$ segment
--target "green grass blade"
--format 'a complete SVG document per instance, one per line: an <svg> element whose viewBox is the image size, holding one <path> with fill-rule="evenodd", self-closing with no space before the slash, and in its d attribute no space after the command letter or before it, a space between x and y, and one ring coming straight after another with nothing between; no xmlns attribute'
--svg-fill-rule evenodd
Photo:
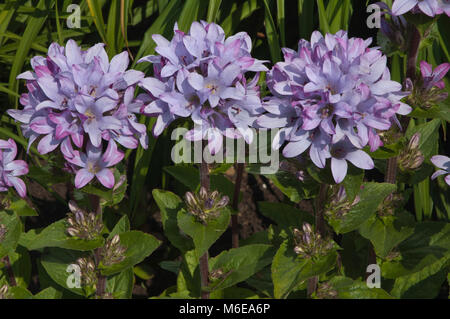
<svg viewBox="0 0 450 319"><path fill-rule="evenodd" d="M277 0L277 21L278 27L280 34L280 38L282 47L286 47L286 37L285 20L286 22L285 15L285 0Z"/></svg>
<svg viewBox="0 0 450 319"><path fill-rule="evenodd" d="M263 0L264 4L265 12L265 25L267 38L273 63L275 63L281 60L281 51L280 44L278 36L273 18L271 12L268 0Z"/></svg>
<svg viewBox="0 0 450 319"><path fill-rule="evenodd" d="M320 29L322 33L326 33L330 32L330 29L327 18L327 13L325 9L323 0L317 0L317 4L319 13L319 17Z"/></svg>
<svg viewBox="0 0 450 319"><path fill-rule="evenodd" d="M179 29L183 31L188 32L192 22L198 20L199 17L203 16L205 12L208 5L208 0L186 0L178 22Z"/></svg>
<svg viewBox="0 0 450 319"><path fill-rule="evenodd" d="M95 25L100 36L102 40L106 43L107 43L106 28L103 17L102 10L102 6L104 2L105 1L95 0L86 0L92 17Z"/></svg>
<svg viewBox="0 0 450 319"><path fill-rule="evenodd" d="M312 32L314 28L314 5L315 5L314 1L308 0L298 0L298 9L299 31L299 37L305 39L309 39Z"/></svg>
<svg viewBox="0 0 450 319"><path fill-rule="evenodd" d="M207 18L207 22L214 22L216 21L222 0L210 0L210 2L208 8Z"/></svg>
<svg viewBox="0 0 450 319"><path fill-rule="evenodd" d="M220 24L228 36L235 32L240 22L245 19L252 15L254 12L260 8L257 0L247 0L233 10L231 12Z"/></svg>
<svg viewBox="0 0 450 319"><path fill-rule="evenodd" d="M174 23L177 19L180 12L181 12L182 6L183 1L179 0L171 0L167 5L163 11L151 26L145 33L142 43L135 60L133 64L133 67L138 70L144 70L148 68L148 63L143 63L136 65L136 62L142 57L153 53L156 45L153 40L152 37L153 34L161 34L165 36L169 36L172 32Z"/></svg>

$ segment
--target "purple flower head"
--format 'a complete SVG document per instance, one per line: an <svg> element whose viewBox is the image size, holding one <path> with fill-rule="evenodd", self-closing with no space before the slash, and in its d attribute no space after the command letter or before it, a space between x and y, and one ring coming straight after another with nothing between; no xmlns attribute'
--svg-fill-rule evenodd
<svg viewBox="0 0 450 319"><path fill-rule="evenodd" d="M87 153L82 153L76 150L72 150L72 157L66 157L67 161L80 168L76 171L75 184L75 188L82 188L95 177L97 178L102 185L110 189L114 187L115 183L113 172L108 167L114 166L122 160L125 155L117 149L116 143L111 140L108 144L106 151L102 153L102 147L96 147L89 141L87 145Z"/></svg>
<svg viewBox="0 0 450 319"><path fill-rule="evenodd" d="M398 16L406 13L410 11L413 13L417 13L421 12L431 17L444 13L448 16L450 16L450 0L395 0L392 7L392 14Z"/></svg>
<svg viewBox="0 0 450 319"><path fill-rule="evenodd" d="M444 63L438 66L433 70L431 65L425 61L420 61L420 67L423 80L423 89L429 90L434 87L436 87L440 89L444 89L445 85L443 79L450 69L450 63Z"/></svg>
<svg viewBox="0 0 450 319"><path fill-rule="evenodd" d="M369 145L372 152L382 145L378 132L388 130L392 124L398 122L395 114L408 114L412 109L400 100L410 93L403 92L400 84L391 80L386 57L377 49L368 48L372 39L348 38L346 31L340 31L336 34L327 34L323 36L317 31L312 34L311 41L300 40L298 50L284 49L284 61L276 64L268 74L267 83L273 95L264 100L263 107L267 112L258 118L257 124L262 127L280 129L272 145L275 149L280 148L284 142L288 142L282 153L287 157L296 157L309 149L309 155L314 164L320 168L325 167L327 158L332 158L332 167L340 166L342 175L337 175L337 169L332 169L336 182L342 181L346 174L346 159L359 167L366 169L374 168L367 154L359 150ZM342 149L349 154L349 158L330 155L336 143L344 145ZM353 154L361 155L361 162L356 161Z"/></svg>
<svg viewBox="0 0 450 319"><path fill-rule="evenodd" d="M14 187L21 198L26 197L26 186L24 182L18 177L24 175L28 173L28 166L26 162L22 160L15 160L17 153L17 146L13 139L9 139L8 141L0 140L0 192L7 191L9 187Z"/></svg>
<svg viewBox="0 0 450 319"><path fill-rule="evenodd" d="M431 178L434 179L441 175L443 175L448 174L445 178L445 182L450 186L450 158L446 156L440 155L436 155L431 158L431 162L437 167L440 169L434 173Z"/></svg>
<svg viewBox="0 0 450 319"><path fill-rule="evenodd" d="M413 92L409 98L411 104L424 109L427 109L436 105L447 98L448 94L445 89L445 83L443 79L450 69L450 63L444 63L438 66L433 71L432 65L431 65L425 61L420 61L420 67L421 75L416 78L414 82L407 78L404 84Z"/></svg>
<svg viewBox="0 0 450 319"><path fill-rule="evenodd" d="M252 58L251 53L251 40L245 32L226 38L223 29L216 24L202 21L193 23L188 34L180 31L175 24L173 39L169 41L161 36L152 36L157 44L156 51L159 55L143 57L139 62L145 61L153 63L154 69L154 77L142 79L139 85L147 91L152 102L143 107L142 112L147 115L157 117L156 123L153 129L153 135L158 136L174 119L182 117L190 117L195 125L194 129L187 133L186 138L193 140L208 139L209 148L212 154L221 149L223 136L231 138L243 138L249 143L253 140L253 134L250 128L263 110L259 96L259 90L257 86L258 76L248 83L245 77L246 71L258 72L267 70L262 61Z"/></svg>
<svg viewBox="0 0 450 319"><path fill-rule="evenodd" d="M134 90L137 84L144 76L142 72L128 70L129 60L127 52L123 52L109 60L103 44L97 44L87 50L82 50L73 40L69 40L64 48L55 43L50 45L47 57L34 57L31 61L32 70L22 73L17 78L26 80L28 92L22 95L20 101L24 108L20 110L8 110L8 114L22 124L21 128L30 145L38 140L37 150L42 154L50 153L59 147L62 154L68 162L72 158L73 145L81 153L86 153L87 140L93 146L101 149L102 145L111 141L130 149L138 147L139 143L147 148L147 135L143 125L138 122L135 114L140 114L146 100L141 97L134 98Z"/></svg>

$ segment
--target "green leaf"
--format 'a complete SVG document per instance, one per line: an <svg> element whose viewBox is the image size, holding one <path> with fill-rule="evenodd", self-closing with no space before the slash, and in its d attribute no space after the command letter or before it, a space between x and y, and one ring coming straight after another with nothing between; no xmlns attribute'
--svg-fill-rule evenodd
<svg viewBox="0 0 450 319"><path fill-rule="evenodd" d="M417 224L412 235L398 246L398 257L382 263L381 267L383 277L391 279L395 279L391 294L397 297L411 296L413 299L414 295L420 294L420 289L416 289L424 284L430 278L432 283L436 286L434 281L439 278L438 273L447 269L450 265L450 224L443 222L424 222ZM433 298L439 291L435 289L435 291L428 290L428 297ZM431 278L436 275L438 277Z"/></svg>
<svg viewBox="0 0 450 319"><path fill-rule="evenodd" d="M370 240L372 243L378 256L385 258L390 253L393 248L412 234L414 230L414 217L410 214L406 212L402 212L394 216L382 216L384 217L373 216L359 228L359 233L364 237Z"/></svg>
<svg viewBox="0 0 450 319"><path fill-rule="evenodd" d="M193 21L199 20L199 17L203 16L208 6L209 1L205 0L185 0L183 9L178 20L180 30L187 32L189 31L189 28Z"/></svg>
<svg viewBox="0 0 450 319"><path fill-rule="evenodd" d="M177 216L178 212L182 209L184 205L182 200L176 195L168 191L154 189L152 193L155 200L157 204L161 211L161 220L165 234L172 244L182 252L190 250L194 248L192 241L188 238L180 233L178 226L177 220Z"/></svg>
<svg viewBox="0 0 450 319"><path fill-rule="evenodd" d="M209 3L208 9L208 13L206 17L206 21L209 22L216 22L217 16L218 11L219 13L220 6L222 2L222 0L210 0Z"/></svg>
<svg viewBox="0 0 450 319"><path fill-rule="evenodd" d="M35 295L34 294L33 299L40 299L38 300L47 299L61 299L62 295L63 295L62 292L59 291L52 287L49 287L44 289Z"/></svg>
<svg viewBox="0 0 450 319"><path fill-rule="evenodd" d="M354 200L356 196L360 191L361 186L363 182L364 176L364 170L358 168L352 165L349 165L347 174L343 182L343 185L345 189L347 197L350 201Z"/></svg>
<svg viewBox="0 0 450 319"><path fill-rule="evenodd" d="M11 266L18 286L25 288L29 286L32 268L32 265L29 253L23 246L19 246L16 248L16 252L9 254Z"/></svg>
<svg viewBox="0 0 450 319"><path fill-rule="evenodd" d="M0 223L6 227L6 232L3 239L0 243L0 258L1 258L9 254L14 252L16 248L20 238L23 227L19 217L14 213L10 211L0 211Z"/></svg>
<svg viewBox="0 0 450 319"><path fill-rule="evenodd" d="M225 275L225 279L218 279L212 282L209 287L212 290L228 288L247 279L260 270L271 263L275 252L274 247L270 245L260 245L250 245L238 248L231 249L223 252L216 257L210 259L209 263L210 271L217 270L221 270Z"/></svg>
<svg viewBox="0 0 450 319"><path fill-rule="evenodd" d="M11 295L13 299L32 299L33 297L33 296L30 291L29 291L25 288L17 286L13 286L15 287L10 287L8 290L9 295Z"/></svg>
<svg viewBox="0 0 450 319"><path fill-rule="evenodd" d="M332 286L338 293L338 298L341 299L394 299L391 295L384 290L380 288L369 288L366 283L359 280L354 280L350 278L341 276L337 276L332 278L329 282Z"/></svg>
<svg viewBox="0 0 450 319"><path fill-rule="evenodd" d="M114 237L115 235L119 235L122 233L130 231L130 223L128 217L125 215L120 218L120 219L116 224L109 234L108 239L110 239Z"/></svg>
<svg viewBox="0 0 450 319"><path fill-rule="evenodd" d="M242 4L236 7L220 24L223 28L227 36L230 36L237 27L240 22L249 17L257 10L260 9L260 4L259 6L258 0L249 0L242 2Z"/></svg>
<svg viewBox="0 0 450 319"><path fill-rule="evenodd" d="M57 248L49 248L48 253L43 255L41 259L41 263L46 272L51 279L63 288L68 290L78 295L85 296L85 293L82 288L70 288L67 284L69 277L71 273L67 271L69 265L76 263L77 259L81 258L86 256L86 253L81 252L72 250Z"/></svg>
<svg viewBox="0 0 450 319"><path fill-rule="evenodd" d="M215 290L210 294L210 298L213 299L260 299L260 298L257 293L249 289L238 287L231 287L221 290Z"/></svg>
<svg viewBox="0 0 450 319"><path fill-rule="evenodd" d="M197 221L195 217L184 210L179 211L177 217L179 228L193 239L195 248L195 253L197 261L227 229L230 221L230 211L227 209L223 209L217 219L212 219L205 225Z"/></svg>
<svg viewBox="0 0 450 319"><path fill-rule="evenodd" d="M38 216L38 214L34 209L30 207L26 201L22 199L16 199L9 205L8 209L13 211L19 216Z"/></svg>
<svg viewBox="0 0 450 319"><path fill-rule="evenodd" d="M306 222L312 224L314 223L314 219L312 215L297 209L289 205L282 203L262 202L258 202L258 206L261 213L265 216L276 222L277 225L283 228L300 227Z"/></svg>
<svg viewBox="0 0 450 319"><path fill-rule="evenodd" d="M107 42L107 40L106 31L105 33L106 28L103 17L102 10L103 1L93 0L87 0L87 1L91 15L92 16L98 32L104 43L108 43L108 45L112 45Z"/></svg>
<svg viewBox="0 0 450 319"><path fill-rule="evenodd" d="M67 234L66 230L68 226L66 220L62 219L50 225L43 229L33 229L21 235L19 243L29 250L35 250L47 247L56 247L84 251L88 251L102 246L105 240L100 236L92 240L89 240L71 237Z"/></svg>
<svg viewBox="0 0 450 319"><path fill-rule="evenodd" d="M120 244L126 247L127 249L125 253L125 259L119 263L107 266L100 263L99 269L100 268L102 274L107 276L115 274L120 272L137 264L141 262L153 252L159 246L161 242L154 237L148 234L144 233L140 231L130 231L119 234L120 238Z"/></svg>
<svg viewBox="0 0 450 319"><path fill-rule="evenodd" d="M129 268L111 277L107 278L106 288L106 292L111 293L115 299L131 299L134 281L134 274L132 268Z"/></svg>
<svg viewBox="0 0 450 319"><path fill-rule="evenodd" d="M419 148L425 157L428 158L435 153L434 152L439 136L438 130L441 124L441 120L437 119L416 126L411 129L407 130L406 135L409 140L415 133L420 133L420 139Z"/></svg>
<svg viewBox="0 0 450 319"><path fill-rule="evenodd" d="M286 239L278 250L273 260L272 267L272 276L274 287L274 297L278 299L284 299L302 282L310 278L327 272L335 266L337 255L334 251L324 256L319 257L315 260L298 258L293 249Z"/></svg>
<svg viewBox="0 0 450 319"><path fill-rule="evenodd" d="M378 207L384 200L387 196L396 190L396 185L385 183L374 183L371 182L363 184L364 188L359 192L360 201L341 217L328 216L328 222L338 234L346 233L356 229L370 218L376 211Z"/></svg>
<svg viewBox="0 0 450 319"><path fill-rule="evenodd" d="M272 63L277 63L275 62L281 61L281 52L280 43L277 32L273 17L272 18L271 10L269 5L268 0L263 0L265 12L265 24L266 32Z"/></svg>

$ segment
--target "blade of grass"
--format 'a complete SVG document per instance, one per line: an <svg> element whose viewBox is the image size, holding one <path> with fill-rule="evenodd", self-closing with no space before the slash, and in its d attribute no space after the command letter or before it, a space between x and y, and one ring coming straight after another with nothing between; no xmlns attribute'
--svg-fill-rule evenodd
<svg viewBox="0 0 450 319"><path fill-rule="evenodd" d="M207 18L207 22L216 22L217 17L220 7L222 0L210 0L210 2L208 8Z"/></svg>
<svg viewBox="0 0 450 319"><path fill-rule="evenodd" d="M327 14L325 9L323 0L317 0L317 4L319 13L319 19L320 29L322 33L326 33L330 32L330 28L327 19Z"/></svg>
<svg viewBox="0 0 450 319"><path fill-rule="evenodd" d="M308 0L298 0L298 9L299 31L299 37L304 39L309 38L314 28L314 1Z"/></svg>
<svg viewBox="0 0 450 319"><path fill-rule="evenodd" d="M186 0L178 22L179 29L186 32L189 31L189 28L193 21L197 21L199 17L203 16L206 10L208 2L207 0Z"/></svg>
<svg viewBox="0 0 450 319"><path fill-rule="evenodd" d="M9 89L17 93L18 91L18 82L16 79L17 75L21 72L22 69L29 52L32 44L39 33L44 24L47 19L48 15L35 17L31 16L28 21L25 29L17 51L14 60L13 64L10 71L9 80ZM44 11L52 8L54 4L54 0L50 2L50 6L48 9L46 6L47 1L43 0L40 0L36 7L36 8ZM18 100L14 95L10 95L10 100L15 106L16 109Z"/></svg>
<svg viewBox="0 0 450 319"><path fill-rule="evenodd" d="M92 17L96 26L98 32L102 40L106 43L107 43L106 29L103 17L102 10L103 1L97 0L86 0Z"/></svg>
<svg viewBox="0 0 450 319"><path fill-rule="evenodd" d="M260 7L257 0L248 0L244 2L239 6L238 6L220 23L225 32L226 35L231 35L236 29L240 22L245 19L252 15L256 10L260 9Z"/></svg>
<svg viewBox="0 0 450 319"><path fill-rule="evenodd" d="M286 41L285 22L285 0L277 0L277 21L278 27L280 34L280 38L282 47L286 47Z"/></svg>
<svg viewBox="0 0 450 319"><path fill-rule="evenodd" d="M265 25L267 38L272 59L272 62L275 63L281 60L281 51L280 44L278 36L273 18L271 12L268 0L263 0L264 4L265 12Z"/></svg>
<svg viewBox="0 0 450 319"><path fill-rule="evenodd" d="M57 31L58 36L58 40L60 45L64 45L64 39L62 33L62 31L59 19L59 13L58 2L59 1L55 0L55 10L56 20L55 18Z"/></svg>
<svg viewBox="0 0 450 319"><path fill-rule="evenodd" d="M132 67L138 70L143 70L148 68L148 63L144 63L136 65L137 61L144 56L148 55L153 53L156 45L152 39L152 35L158 33L166 36L172 32L174 23L177 19L179 14L181 11L183 2L180 0L171 0L167 5L163 11L158 17L155 21L145 33L142 43Z"/></svg>

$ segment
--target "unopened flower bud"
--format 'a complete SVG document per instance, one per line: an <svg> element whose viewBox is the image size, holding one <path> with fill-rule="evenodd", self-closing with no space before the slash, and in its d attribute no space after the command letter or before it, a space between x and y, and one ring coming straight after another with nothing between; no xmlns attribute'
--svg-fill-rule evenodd
<svg viewBox="0 0 450 319"><path fill-rule="evenodd" d="M75 202L71 201L70 200L69 205L70 211L67 216L66 220L68 225L67 232L69 236L90 240L94 239L98 237L103 229L103 224L100 216L94 213L89 213L79 208Z"/></svg>
<svg viewBox="0 0 450 319"><path fill-rule="evenodd" d="M205 224L212 218L217 218L222 210L229 202L229 198L226 196L221 196L218 191L209 192L204 188L202 187L197 195L188 191L185 196L185 200L188 212L193 215L201 222Z"/></svg>

